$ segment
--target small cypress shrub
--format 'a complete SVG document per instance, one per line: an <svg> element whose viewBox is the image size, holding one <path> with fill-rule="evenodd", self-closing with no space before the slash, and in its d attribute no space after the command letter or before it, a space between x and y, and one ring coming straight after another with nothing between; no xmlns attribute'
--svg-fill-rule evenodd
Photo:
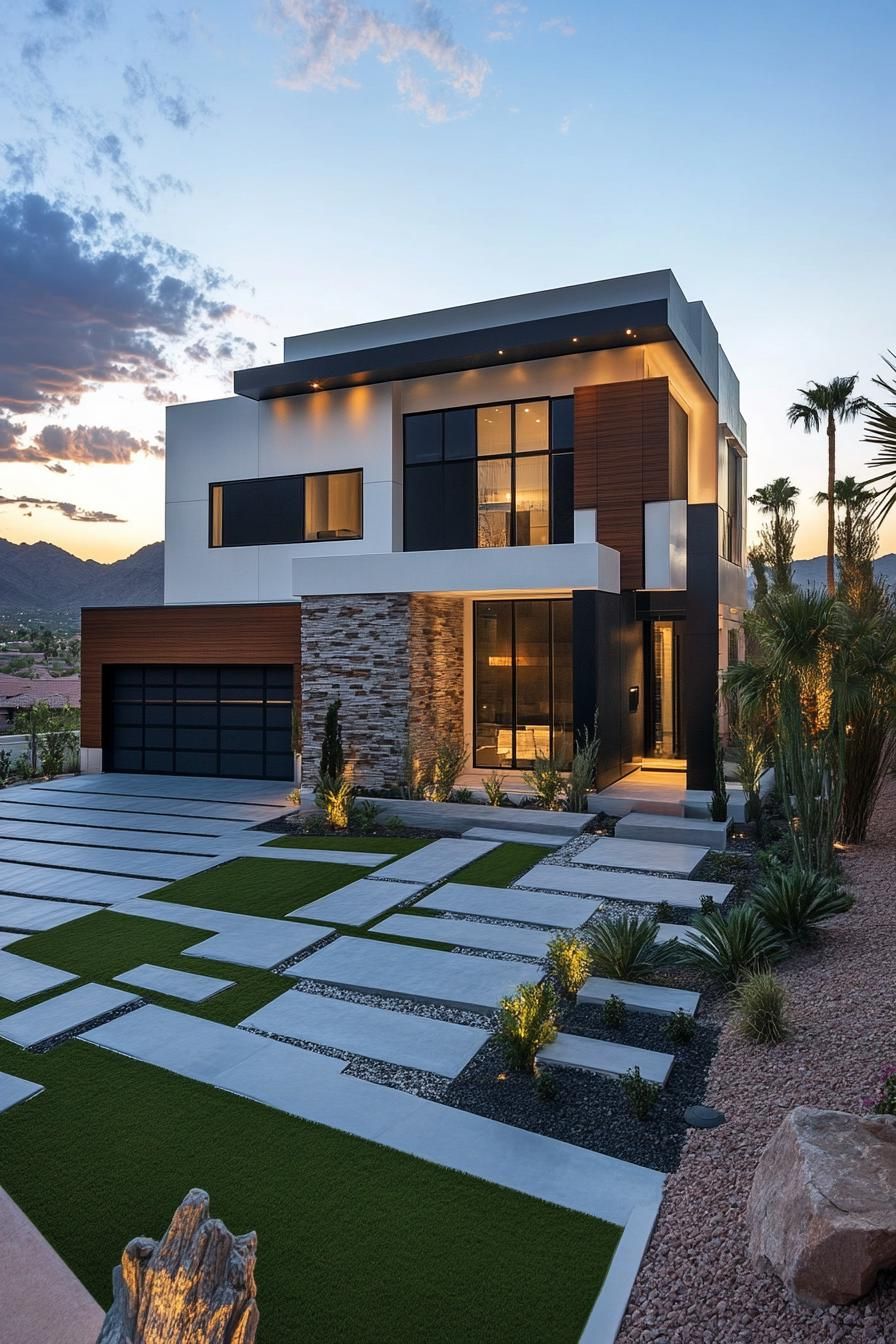
<svg viewBox="0 0 896 1344"><path fill-rule="evenodd" d="M633 1115L641 1122L647 1121L659 1097L661 1090L659 1084L644 1079L636 1065L622 1076L619 1081Z"/></svg>
<svg viewBox="0 0 896 1344"><path fill-rule="evenodd" d="M607 1027L621 1031L625 1025L627 1012L625 1003L615 994L609 997L602 1005L601 1012L604 1023Z"/></svg>
<svg viewBox="0 0 896 1344"><path fill-rule="evenodd" d="M498 1011L498 1023L496 1035L502 1046L509 1067L516 1070L534 1072L538 1051L556 1038L558 1031L556 1012L557 1008L557 996L549 982L520 984L514 994L501 1000Z"/></svg>
<svg viewBox="0 0 896 1344"><path fill-rule="evenodd" d="M559 986L561 993L567 996L574 996L589 977L591 972L590 951L585 940L573 932L562 932L555 935L548 944L547 953L547 965L550 973Z"/></svg>
<svg viewBox="0 0 896 1344"><path fill-rule="evenodd" d="M674 912L672 907L667 901L660 901L656 908L656 918L658 922L672 922L674 918Z"/></svg>
<svg viewBox="0 0 896 1344"><path fill-rule="evenodd" d="M341 699L337 696L327 707L321 749L320 769L319 773L321 777L333 780L342 776L345 770L345 764L340 717Z"/></svg>
<svg viewBox="0 0 896 1344"><path fill-rule="evenodd" d="M692 1040L696 1030L696 1024L693 1016L680 1009L669 1016L665 1025L665 1032L671 1042L675 1045L686 1045Z"/></svg>
<svg viewBox="0 0 896 1344"><path fill-rule="evenodd" d="M779 1044L787 1033L786 1010L786 994L779 980L767 970L760 970L746 976L735 991L734 1000L738 1024L744 1035L759 1043L770 1045Z"/></svg>

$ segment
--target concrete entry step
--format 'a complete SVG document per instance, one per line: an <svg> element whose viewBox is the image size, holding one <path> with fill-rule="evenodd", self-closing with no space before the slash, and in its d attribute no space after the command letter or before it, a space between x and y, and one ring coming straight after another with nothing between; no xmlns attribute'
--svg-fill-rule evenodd
<svg viewBox="0 0 896 1344"><path fill-rule="evenodd" d="M524 962L493 959L343 936L286 970L285 974L300 979L316 980L360 991L389 994L484 1012L494 1011L502 998L513 993L519 984L541 978L538 968Z"/></svg>
<svg viewBox="0 0 896 1344"><path fill-rule="evenodd" d="M456 946L509 953L521 956L542 959L547 955L547 945L554 933L528 928L520 928L471 920L443 918L427 918L411 914L394 914L373 927L374 932ZM537 973L537 967L531 969L533 975Z"/></svg>
<svg viewBox="0 0 896 1344"><path fill-rule="evenodd" d="M239 1025L368 1057L453 1078L460 1072L488 1038L489 1033L483 1029L430 1019L377 1007L291 989L247 1018Z"/></svg>
<svg viewBox="0 0 896 1344"><path fill-rule="evenodd" d="M607 869L577 867L543 862L536 865L513 884L513 890L520 888L575 893L579 895L654 904L664 901L671 905L696 910L700 908L702 895L710 895L717 904L723 903L733 890L732 885L707 881L658 877L646 874L619 872Z"/></svg>
<svg viewBox="0 0 896 1344"><path fill-rule="evenodd" d="M505 843L517 843L541 846L547 848L558 848L565 844L570 837L564 834L548 833L541 831L506 828L495 826L481 825L463 832L463 838L476 839L493 839Z"/></svg>
<svg viewBox="0 0 896 1344"><path fill-rule="evenodd" d="M629 1009L654 1013L671 1014L681 1009L693 1017L696 1013L700 995L694 992L663 986L640 984L601 977L591 977L578 992L578 1002L586 1004L602 1004L615 994Z"/></svg>
<svg viewBox="0 0 896 1344"><path fill-rule="evenodd" d="M663 816L633 810L615 824L615 837L622 839L650 841L671 844L699 846L723 852L727 846L728 822L713 821L709 817Z"/></svg>
<svg viewBox="0 0 896 1344"><path fill-rule="evenodd" d="M577 864L651 872L662 872L688 879L708 852L707 847L676 843L601 836L576 854L575 860Z"/></svg>
<svg viewBox="0 0 896 1344"><path fill-rule="evenodd" d="M638 1068L643 1078L661 1085L665 1084L674 1062L674 1055L567 1033L561 1031L553 1042L538 1052L538 1062L554 1066L575 1067L611 1076L621 1076L634 1067Z"/></svg>
<svg viewBox="0 0 896 1344"><path fill-rule="evenodd" d="M491 814L498 813L495 825L508 830L535 830L570 838L580 833L593 817L583 813L545 812L533 809L512 807L493 809L480 804L436 803L423 800L389 799L376 798L370 800L378 807L383 818L396 817L413 827L429 828L461 834L472 828L490 824Z"/></svg>
<svg viewBox="0 0 896 1344"><path fill-rule="evenodd" d="M510 889L459 883L445 883L415 904L423 908L533 924L552 929L581 927L600 907L602 902L568 895L558 895L543 891L526 891L517 889L517 883ZM552 870L561 873L572 871L553 864Z"/></svg>

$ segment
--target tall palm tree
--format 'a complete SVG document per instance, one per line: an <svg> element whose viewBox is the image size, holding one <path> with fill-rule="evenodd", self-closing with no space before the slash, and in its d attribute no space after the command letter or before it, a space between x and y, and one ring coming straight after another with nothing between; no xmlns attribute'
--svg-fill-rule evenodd
<svg viewBox="0 0 896 1344"><path fill-rule="evenodd" d="M843 551L848 556L852 556L854 534L860 519L865 515L876 496L874 491L865 483L859 483L854 476L847 476L835 482L833 495L835 511L842 511L841 525L843 536ZM828 492L818 492L815 497L816 504L821 505L828 502Z"/></svg>
<svg viewBox="0 0 896 1344"><path fill-rule="evenodd" d="M827 586L829 595L833 595L836 589L834 562L835 540L835 505L834 496L836 473L836 425L854 420L866 406L866 398L853 396L859 376L855 375L834 377L827 385L812 381L807 388L798 389L803 400L792 404L787 411L787 420L792 427L801 424L806 433L820 432L824 420L828 441L827 536Z"/></svg>
<svg viewBox="0 0 896 1344"><path fill-rule="evenodd" d="M750 497L750 503L759 508L762 514L771 517L771 522L762 532L760 540L762 553L771 564L775 586L789 587L793 581L791 567L797 526L794 518L795 504L800 489L792 484L789 477L779 477L757 490Z"/></svg>
<svg viewBox="0 0 896 1344"><path fill-rule="evenodd" d="M867 465L886 469L865 484L874 485L886 481L876 492L878 502L874 517L879 523L887 516L896 501L896 383L882 375L874 375L873 383L890 396L891 400L881 403L868 399L865 406L865 430L864 441L878 446L878 455ZM890 350L883 358L887 368L896 374L896 354Z"/></svg>

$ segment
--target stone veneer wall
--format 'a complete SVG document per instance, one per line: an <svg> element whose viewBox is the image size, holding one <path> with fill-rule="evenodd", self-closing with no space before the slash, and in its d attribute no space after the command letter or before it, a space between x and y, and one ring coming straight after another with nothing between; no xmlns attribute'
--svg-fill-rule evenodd
<svg viewBox="0 0 896 1344"><path fill-rule="evenodd" d="M389 594L313 597L302 600L301 702L303 777L306 788L313 782L319 762L326 707L338 695L342 701L341 718L346 759L357 785L375 788L392 786L404 780L409 752L423 765L428 764L435 746L443 738L463 736L463 601L426 595Z"/></svg>

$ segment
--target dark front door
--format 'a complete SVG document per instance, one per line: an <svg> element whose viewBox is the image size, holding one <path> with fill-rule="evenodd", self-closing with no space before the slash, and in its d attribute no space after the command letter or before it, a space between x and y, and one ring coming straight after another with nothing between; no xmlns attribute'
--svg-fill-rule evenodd
<svg viewBox="0 0 896 1344"><path fill-rule="evenodd" d="M289 665L107 665L104 675L104 768L117 771L291 780L295 772L292 744L293 668Z"/></svg>

